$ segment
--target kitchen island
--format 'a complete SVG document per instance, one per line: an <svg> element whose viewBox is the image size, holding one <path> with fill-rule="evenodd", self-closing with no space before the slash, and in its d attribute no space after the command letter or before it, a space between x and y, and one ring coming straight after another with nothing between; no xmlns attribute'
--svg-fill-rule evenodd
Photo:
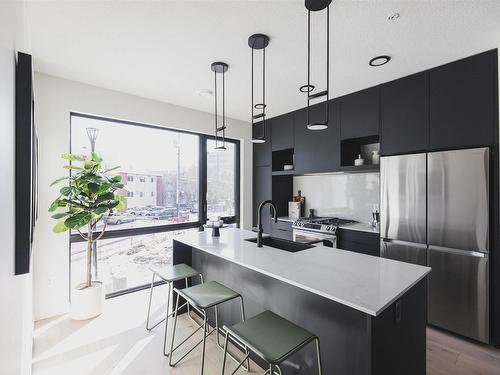
<svg viewBox="0 0 500 375"><path fill-rule="evenodd" d="M426 275L430 272L429 268L317 245L309 249L293 253L265 246L261 248L246 240L257 237L254 232L233 228L221 230L221 237L212 237L210 231L184 234L175 238L173 248L173 262L190 264L205 275L205 280L215 280L241 293L244 299L247 318L268 309L292 321L318 335L320 339L324 374L385 375L425 375L426 343ZM282 366L285 374L316 374L313 348L308 348L291 357ZM237 304L228 303L220 308L220 319L225 325L238 322L239 308Z"/></svg>

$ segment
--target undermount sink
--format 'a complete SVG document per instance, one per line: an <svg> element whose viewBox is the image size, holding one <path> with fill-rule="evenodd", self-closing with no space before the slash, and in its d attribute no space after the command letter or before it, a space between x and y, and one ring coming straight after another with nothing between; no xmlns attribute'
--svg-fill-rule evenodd
<svg viewBox="0 0 500 375"><path fill-rule="evenodd" d="M296 252L308 249L315 247L314 246L302 243L286 240L268 236L262 237L262 245L271 247L290 252ZM257 238L249 238L251 239L246 239L246 241L257 243Z"/></svg>

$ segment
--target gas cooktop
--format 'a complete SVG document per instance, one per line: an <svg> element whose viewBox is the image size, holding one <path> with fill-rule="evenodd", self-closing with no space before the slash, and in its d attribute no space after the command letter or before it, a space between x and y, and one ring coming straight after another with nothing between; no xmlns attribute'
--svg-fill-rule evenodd
<svg viewBox="0 0 500 375"><path fill-rule="evenodd" d="M336 233L338 226L352 223L356 223L356 221L348 219L344 219L333 217L315 217L311 218L302 218L295 221L292 226L294 228L299 229L316 231L328 233Z"/></svg>

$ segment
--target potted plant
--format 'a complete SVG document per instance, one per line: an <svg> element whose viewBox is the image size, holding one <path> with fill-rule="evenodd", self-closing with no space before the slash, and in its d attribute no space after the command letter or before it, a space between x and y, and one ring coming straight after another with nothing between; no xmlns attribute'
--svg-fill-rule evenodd
<svg viewBox="0 0 500 375"><path fill-rule="evenodd" d="M73 289L71 303L71 318L79 320L89 319L102 313L104 298L104 289L102 283L96 280L92 280L91 266L94 243L102 237L105 231L108 217L113 214L114 210L123 210L125 205L124 197L115 194L116 190L122 188L121 176L109 176L108 173L120 167L104 170L102 158L97 153L92 152L89 157L71 154L63 154L62 158L70 162L63 167L72 171L71 175L60 178L53 182L52 186L67 180L67 185L58 190L60 194L49 207L49 212L54 212L52 218L60 220L53 228L54 233L60 233L70 230L75 230L87 242L86 259L86 281ZM102 219L104 224L100 233L96 234L96 226ZM81 231L86 226L86 232Z"/></svg>

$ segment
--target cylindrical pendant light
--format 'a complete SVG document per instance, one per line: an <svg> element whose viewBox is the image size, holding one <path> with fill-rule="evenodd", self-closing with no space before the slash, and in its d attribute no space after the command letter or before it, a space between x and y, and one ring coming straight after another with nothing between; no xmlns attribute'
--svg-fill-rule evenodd
<svg viewBox="0 0 500 375"><path fill-rule="evenodd" d="M269 37L263 34L253 34L248 39L248 44L251 49L251 123L253 128L255 120L262 119L262 130L261 134L252 138L253 143L266 143L266 107L267 107L265 95L265 85L266 81L265 74L265 50L269 43ZM254 50L262 50L262 102L254 104ZM256 114L255 109L263 111Z"/></svg>
<svg viewBox="0 0 500 375"><path fill-rule="evenodd" d="M225 143L226 119L225 114L225 73L228 69L228 64L221 62L215 62L211 64L211 69L214 73L214 116L215 122L215 149L222 150L226 150ZM218 74L222 75L222 86L221 95L218 91L218 80L217 76ZM219 104L218 99L219 95L222 97L222 108L221 112L219 112ZM219 114L222 113L221 117L221 121L219 124ZM222 145L219 145L219 142L222 142Z"/></svg>
<svg viewBox="0 0 500 375"><path fill-rule="evenodd" d="M329 7L332 0L305 0L305 6L308 12L307 25L307 84L300 87L299 91L306 93L307 97L306 124L308 129L313 130L322 130L328 128L329 118L329 107L328 103L330 94L329 89L329 41L330 37L329 32ZM326 89L316 93L311 93L315 88L315 86L311 84L310 78L311 74L311 11L320 11L325 9L326 7ZM316 121L310 121L310 101L324 96L326 96L325 107L325 116L324 120Z"/></svg>

